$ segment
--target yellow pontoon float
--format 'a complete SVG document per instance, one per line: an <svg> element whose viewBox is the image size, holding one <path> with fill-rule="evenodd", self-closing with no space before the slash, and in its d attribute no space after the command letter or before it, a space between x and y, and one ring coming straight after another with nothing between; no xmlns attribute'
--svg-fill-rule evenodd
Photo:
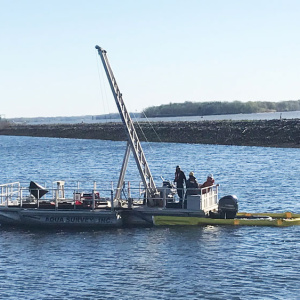
<svg viewBox="0 0 300 300"><path fill-rule="evenodd" d="M195 226L218 225L247 226L267 226L284 227L289 226L300 225L300 214L296 214L288 212L284 213L237 213L236 217L232 219L220 219L205 217L191 217L169 216L153 216L153 221L154 225L159 226Z"/></svg>

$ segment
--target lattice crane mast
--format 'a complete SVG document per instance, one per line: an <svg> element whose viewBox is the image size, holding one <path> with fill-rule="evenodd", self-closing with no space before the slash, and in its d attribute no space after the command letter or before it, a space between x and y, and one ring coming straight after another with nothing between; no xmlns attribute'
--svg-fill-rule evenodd
<svg viewBox="0 0 300 300"><path fill-rule="evenodd" d="M145 190L146 189L148 197L154 198L158 193L155 183L151 174L150 169L148 164L137 134L134 125L125 105L123 99L112 70L108 61L107 55L105 50L98 46L95 46L101 59L109 82L114 98L124 126L126 130L127 136L127 146L119 179L118 184L117 191L115 197L116 201L120 199L121 190L123 185L126 170L130 154L130 151L132 151L134 157L142 180Z"/></svg>

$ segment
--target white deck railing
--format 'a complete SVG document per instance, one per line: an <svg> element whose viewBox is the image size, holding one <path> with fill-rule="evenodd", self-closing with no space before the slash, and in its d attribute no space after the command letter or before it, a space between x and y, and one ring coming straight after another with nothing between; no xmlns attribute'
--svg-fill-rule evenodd
<svg viewBox="0 0 300 300"><path fill-rule="evenodd" d="M218 203L218 186L220 185L214 185L209 187L203 188L201 190L201 203L200 207L204 212L209 211L216 208L216 206Z"/></svg>
<svg viewBox="0 0 300 300"><path fill-rule="evenodd" d="M85 204L88 203L91 208L95 210L95 204L100 205L106 204L113 209L114 205L111 190L101 190L101 196L94 181L92 185L82 184L81 186L79 182L66 188L63 181L54 181L48 189L45 183L44 187L47 191L47 193L41 197L34 197L31 192L36 191L39 196L40 189L29 188L29 186L25 187L19 182L8 183L0 185L0 206L18 206L22 207L26 204L36 204L38 208L41 203L48 203L53 205L53 208L58 208L58 203L65 203L74 204L74 207L81 203Z"/></svg>
<svg viewBox="0 0 300 300"><path fill-rule="evenodd" d="M21 192L20 183L18 182L12 182L14 183L9 183L0 185L0 205L4 205L9 206L7 205L12 204L16 203L21 196L20 193Z"/></svg>
<svg viewBox="0 0 300 300"><path fill-rule="evenodd" d="M73 203L76 207L76 201L89 201L91 204L91 208L94 209L96 202L106 201L108 205L112 209L118 205L118 201L126 206L133 203L138 204L146 204L147 194L143 186L140 182L126 182L123 187L120 199L114 200L115 191L111 182L111 190L106 185L106 188L97 189L96 182L90 184L77 182L71 186L65 187L64 181L55 181L49 186L44 185L48 192L44 196L39 199L30 194L29 187L22 187L20 182L9 183L0 185L0 206L18 206L22 207L24 203L36 203L38 208L41 202L52 202L57 209L59 203ZM197 195L199 210L207 211L216 209L218 201L218 185L215 185L200 189ZM160 196L154 199L151 206L156 206L164 208L167 208L169 203L178 203L179 200L176 194L176 188L172 187L162 187L157 189L160 191ZM184 202L182 202L182 207L177 208L184 208Z"/></svg>

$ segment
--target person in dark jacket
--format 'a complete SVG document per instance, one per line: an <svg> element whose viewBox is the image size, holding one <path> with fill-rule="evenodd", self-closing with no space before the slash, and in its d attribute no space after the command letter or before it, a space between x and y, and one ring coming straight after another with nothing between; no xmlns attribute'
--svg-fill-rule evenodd
<svg viewBox="0 0 300 300"><path fill-rule="evenodd" d="M186 182L186 195L195 195L200 194L199 184L198 183L195 177L193 172L190 172L189 174L189 178Z"/></svg>
<svg viewBox="0 0 300 300"><path fill-rule="evenodd" d="M184 182L186 182L186 177L184 173L181 169L180 166L176 166L175 177L174 182L176 182L177 186L177 193L180 199L181 202L182 200L184 189Z"/></svg>

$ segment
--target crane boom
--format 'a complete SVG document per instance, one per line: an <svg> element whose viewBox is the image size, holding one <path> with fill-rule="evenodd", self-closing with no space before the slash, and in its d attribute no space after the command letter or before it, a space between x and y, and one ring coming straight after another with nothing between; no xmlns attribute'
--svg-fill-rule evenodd
<svg viewBox="0 0 300 300"><path fill-rule="evenodd" d="M157 192L156 186L150 171L149 165L148 164L137 134L132 120L128 112L123 100L122 95L120 91L114 76L107 57L106 51L99 46L95 46L101 59L109 82L117 107L127 134L127 141L128 139L127 147L120 175L116 194L115 199L119 200L121 189L123 184L129 156L131 150L133 154L135 160L143 183L145 188L152 198Z"/></svg>

